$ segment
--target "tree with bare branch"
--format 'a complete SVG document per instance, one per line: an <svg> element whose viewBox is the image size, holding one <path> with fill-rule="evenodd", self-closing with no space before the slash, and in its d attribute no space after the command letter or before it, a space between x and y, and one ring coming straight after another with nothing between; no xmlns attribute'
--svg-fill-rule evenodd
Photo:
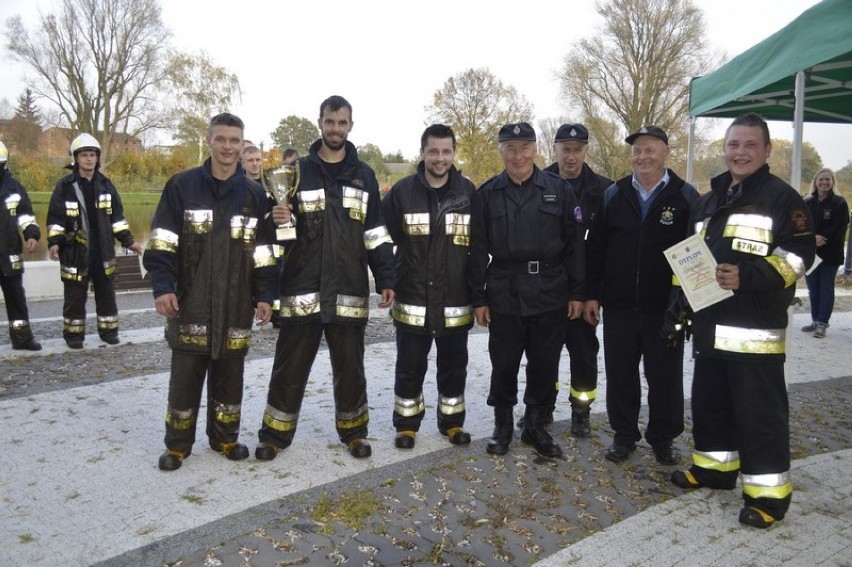
<svg viewBox="0 0 852 567"><path fill-rule="evenodd" d="M117 135L136 136L160 124L153 102L156 89L163 76L163 67L159 62L170 34L162 22L160 6L157 0L61 0L57 13L41 14L34 30L27 29L19 15L6 21L9 51L35 74L34 89L38 96L48 100L58 113L57 125L96 135L101 143L103 164L108 165L116 148L113 142Z"/></svg>
<svg viewBox="0 0 852 567"><path fill-rule="evenodd" d="M703 12L689 0L608 0L597 5L597 11L604 23L594 36L581 39L566 57L560 77L563 92L572 106L581 112L600 149L598 156L611 156L607 168L595 163L601 171L615 179L627 173L622 168L629 165L628 152L622 138L646 124L656 124L668 132L672 141L672 157L676 160L685 154L690 80L715 66L706 38ZM610 148L617 153L610 155Z"/></svg>
<svg viewBox="0 0 852 567"><path fill-rule="evenodd" d="M512 86L506 86L486 68L468 70L449 78L433 96L433 104L427 109L433 121L452 126L457 139L457 157L460 169L478 185L503 169L497 148L497 140L500 127L507 123L532 120L533 113L531 104Z"/></svg>
<svg viewBox="0 0 852 567"><path fill-rule="evenodd" d="M207 149L205 142L210 118L218 113L230 111L233 103L240 99L241 91L238 76L225 68L215 64L208 54L202 51L196 54L173 52L169 54L166 69L166 80L168 99L163 103L167 120L178 141L186 145L196 145L198 150L198 163L201 163Z"/></svg>

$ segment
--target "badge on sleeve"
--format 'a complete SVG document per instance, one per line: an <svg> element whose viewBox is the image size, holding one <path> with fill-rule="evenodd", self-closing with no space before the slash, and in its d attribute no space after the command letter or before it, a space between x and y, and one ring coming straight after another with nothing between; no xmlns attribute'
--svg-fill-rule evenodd
<svg viewBox="0 0 852 567"><path fill-rule="evenodd" d="M799 233L804 233L809 231L807 212L802 208L798 208L791 210L791 220L794 232Z"/></svg>

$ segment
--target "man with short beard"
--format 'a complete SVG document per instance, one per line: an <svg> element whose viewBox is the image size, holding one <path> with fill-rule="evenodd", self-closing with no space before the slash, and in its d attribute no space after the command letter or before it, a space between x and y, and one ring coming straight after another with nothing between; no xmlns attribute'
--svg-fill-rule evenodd
<svg viewBox="0 0 852 567"><path fill-rule="evenodd" d="M300 183L289 205L279 204L272 209L275 224L288 222L295 207L296 239L288 252L281 281L280 315L281 325L270 382L267 402L255 455L259 460L270 460L292 443L310 371L324 334L332 365L336 428L340 440L354 458L368 458L372 452L367 440L369 418L364 361L364 335L369 313L369 266L375 280L376 290L381 296L379 307L390 307L393 297L393 245L382 218L378 183L372 169L358 158L356 147L347 139L353 125L351 104L341 96L332 96L321 103L318 123L322 138L312 144L307 155L299 160Z"/></svg>
<svg viewBox="0 0 852 567"><path fill-rule="evenodd" d="M423 384L428 365L427 358L434 339L437 350L438 430L454 445L470 444L471 436L462 429L466 413L464 396L468 361L468 332L473 323L467 275L468 254L470 239L470 198L476 187L453 166L456 144L455 135L449 126L434 124L425 129L421 138L421 159L416 174L404 178L394 185L381 202L387 228L396 245L396 269L395 298L391 312L396 330L397 356L395 370L393 423L396 430L395 447L402 449L412 449L426 409L423 391Z"/></svg>

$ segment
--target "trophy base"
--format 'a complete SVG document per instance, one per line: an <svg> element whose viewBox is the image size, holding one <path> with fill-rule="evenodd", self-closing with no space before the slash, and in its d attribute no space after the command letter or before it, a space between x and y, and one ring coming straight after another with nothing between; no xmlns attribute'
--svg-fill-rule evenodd
<svg viewBox="0 0 852 567"><path fill-rule="evenodd" d="M276 228L276 239L280 241L295 240L296 238L296 227L292 225L283 225Z"/></svg>

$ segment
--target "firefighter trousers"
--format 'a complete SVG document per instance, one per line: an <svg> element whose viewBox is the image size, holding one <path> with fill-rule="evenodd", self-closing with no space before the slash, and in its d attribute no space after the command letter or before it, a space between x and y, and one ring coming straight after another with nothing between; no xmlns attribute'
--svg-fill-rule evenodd
<svg viewBox="0 0 852 567"><path fill-rule="evenodd" d="M84 340L85 334L86 306L90 281L94 291L96 312L97 316L97 331L101 339L114 339L118 337L118 311L114 283L113 279L105 274L102 262L92 262L90 269L90 275L80 282L64 281L63 330L63 337L66 341L71 340Z"/></svg>
<svg viewBox="0 0 852 567"><path fill-rule="evenodd" d="M317 320L297 325L282 325L277 342L263 422L259 431L259 441L283 448L289 446L294 436L311 368L324 335L327 343L332 369L332 378L335 406L335 424L340 440L344 443L367 436L369 419L364 362L365 325L324 324Z"/></svg>
<svg viewBox="0 0 852 567"><path fill-rule="evenodd" d="M393 425L397 431L418 431L425 413L423 385L428 367L428 356L434 340L437 351L436 364L437 368L436 377L438 395L437 422L439 431L444 434L453 427L462 427L465 419L464 395L466 383L468 356L468 330L433 338L430 334L417 333L398 327L396 331L397 358L395 368Z"/></svg>
<svg viewBox="0 0 852 567"><path fill-rule="evenodd" d="M21 274L6 276L0 273L0 286L3 292L9 326L10 339L13 346L21 346L34 339L30 325L24 287L22 283L23 279Z"/></svg>
<svg viewBox="0 0 852 567"><path fill-rule="evenodd" d="M168 449L187 453L195 442L197 418L206 376L207 386L207 417L206 432L212 449L219 451L222 443L236 443L239 434L244 373L244 357L212 359L210 355L178 352L173 350L172 355L166 422L165 444Z"/></svg>
<svg viewBox="0 0 852 567"><path fill-rule="evenodd" d="M570 389L569 400L573 406L589 407L596 397L598 366L598 356L600 344L596 334L596 327L591 325L582 318L568 320L566 328L566 346L570 360Z"/></svg>
<svg viewBox="0 0 852 567"><path fill-rule="evenodd" d="M734 487L738 473L742 475L743 497L746 505L762 509L777 519L782 519L788 508L792 493L792 485L789 478L790 459L789 407L782 361L766 363L751 363L747 361L716 358L697 358L692 388L693 433L696 453L712 457L698 460L691 470L700 483L713 487L723 484L727 487ZM713 459L714 454L738 454L739 468L735 458L728 459L728 466Z"/></svg>

